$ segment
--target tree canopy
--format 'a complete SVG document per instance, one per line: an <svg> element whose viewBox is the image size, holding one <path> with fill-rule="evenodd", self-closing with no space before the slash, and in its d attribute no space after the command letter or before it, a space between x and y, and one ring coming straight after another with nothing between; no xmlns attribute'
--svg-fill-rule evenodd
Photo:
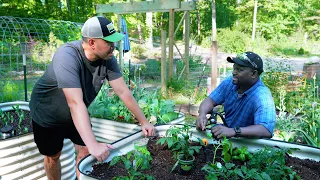
<svg viewBox="0 0 320 180"><path fill-rule="evenodd" d="M275 39L287 36L299 30L308 33L309 37L320 39L320 0L258 0L257 31L257 35L267 39ZM9 0L3 0L0 4L0 16L10 16L30 18L36 18L56 20L62 20L83 23L89 17L96 15L95 8L96 4L128 2L125 0ZM223 28L236 29L249 34L252 32L252 22L253 16L254 0L215 0L216 4L217 28ZM200 39L209 37L211 33L211 14L212 10L211 5L212 0L197 0L197 10L191 12L191 37ZM168 29L168 13L154 13L154 31L155 35L160 35L159 27ZM135 31L137 24L145 24L145 14L128 14L124 17L128 20L129 28ZM175 25L177 26L184 12L176 12L175 19ZM182 30L177 34L177 38L182 38ZM113 14L106 14L107 17L114 16ZM144 31L148 30L144 27Z"/></svg>

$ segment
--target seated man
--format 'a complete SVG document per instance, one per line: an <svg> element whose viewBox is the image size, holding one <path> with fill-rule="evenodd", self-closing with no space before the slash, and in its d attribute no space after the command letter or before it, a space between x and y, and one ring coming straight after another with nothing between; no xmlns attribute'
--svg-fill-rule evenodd
<svg viewBox="0 0 320 180"><path fill-rule="evenodd" d="M276 119L276 114L274 102L271 92L264 84L259 77L263 70L263 63L260 56L252 52L246 52L234 58L228 57L226 61L234 63L233 68L232 76L224 80L201 104L199 108L199 115L196 124L198 130L205 130L206 126L208 120L206 116L215 106L223 104L225 113L225 121L228 126L220 125L214 126L211 130L212 134L217 138L240 136L251 137L261 137L270 138L273 136L273 132Z"/></svg>

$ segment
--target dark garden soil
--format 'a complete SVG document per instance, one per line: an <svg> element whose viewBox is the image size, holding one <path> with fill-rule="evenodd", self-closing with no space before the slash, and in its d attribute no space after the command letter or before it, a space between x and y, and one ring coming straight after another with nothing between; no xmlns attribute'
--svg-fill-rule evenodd
<svg viewBox="0 0 320 180"><path fill-rule="evenodd" d="M171 174L170 172L176 161L173 158L173 154L166 146L162 145L156 145L157 138L153 140L149 140L147 147L150 152L152 157L151 166L151 170L144 171L143 174L152 175L155 179L162 180L201 180L205 179L206 173L200 169L205 165L205 157L203 151L196 155L196 159L194 164L194 168L189 175L182 175L178 172L180 168L176 168ZM313 180L320 179L320 163L312 160L304 160L288 156L286 159L286 165L294 170L302 179L309 180ZM122 164L117 165L109 167L109 163L104 163L102 164L97 164L93 166L93 171L89 174L98 179L102 179L107 180L117 176L127 176L127 172ZM242 161L234 161L233 163L237 165L243 165ZM216 154L220 157L221 151Z"/></svg>
<svg viewBox="0 0 320 180"><path fill-rule="evenodd" d="M13 110L11 111L9 111L3 112L9 114L9 116L6 116L7 122L8 125L12 127L12 132L11 130L12 136L12 137L25 134L31 132L33 132L32 123L32 119L30 113L30 111L23 110L19 110L24 112L24 117L20 123L19 120L19 115ZM0 118L0 129L2 130L6 129L5 126L4 120ZM7 125L6 127L8 127Z"/></svg>

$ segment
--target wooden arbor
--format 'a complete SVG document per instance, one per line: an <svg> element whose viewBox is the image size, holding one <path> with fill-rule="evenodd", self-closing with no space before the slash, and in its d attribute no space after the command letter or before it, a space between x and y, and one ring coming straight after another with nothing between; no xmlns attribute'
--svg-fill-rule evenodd
<svg viewBox="0 0 320 180"><path fill-rule="evenodd" d="M168 69L168 78L171 78L173 75L173 50L174 44L183 59L184 59L185 67L184 72L186 76L188 76L189 70L189 47L190 25L190 15L189 11L195 9L195 2L193 1L182 2L179 0L155 0L151 1L135 2L131 0L130 2L126 3L122 3L100 4L96 5L96 10L97 14L101 15L104 13L113 13L118 14L118 29L121 30L120 18L121 20L121 14L139 13L154 12L169 12L169 34L168 32L169 39L168 48L169 46ZM165 85L166 77L166 62L166 33L162 30L161 37L162 56L161 61L161 83L162 91L166 91L166 83ZM185 51L184 58L177 47L174 42L175 33L183 21L185 19ZM176 30L174 31L174 11L185 11L185 12ZM124 65L123 60L123 49L122 44L123 43L119 42L119 54L120 68L122 69Z"/></svg>

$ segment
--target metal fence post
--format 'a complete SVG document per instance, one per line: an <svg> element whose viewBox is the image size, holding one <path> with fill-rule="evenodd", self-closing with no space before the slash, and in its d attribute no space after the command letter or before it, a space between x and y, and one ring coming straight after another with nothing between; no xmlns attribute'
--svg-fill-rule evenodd
<svg viewBox="0 0 320 180"><path fill-rule="evenodd" d="M23 63L24 77L24 84L25 96L25 100L27 103L28 99L27 95L28 97L27 92L27 84L26 69L26 54L23 54Z"/></svg>

